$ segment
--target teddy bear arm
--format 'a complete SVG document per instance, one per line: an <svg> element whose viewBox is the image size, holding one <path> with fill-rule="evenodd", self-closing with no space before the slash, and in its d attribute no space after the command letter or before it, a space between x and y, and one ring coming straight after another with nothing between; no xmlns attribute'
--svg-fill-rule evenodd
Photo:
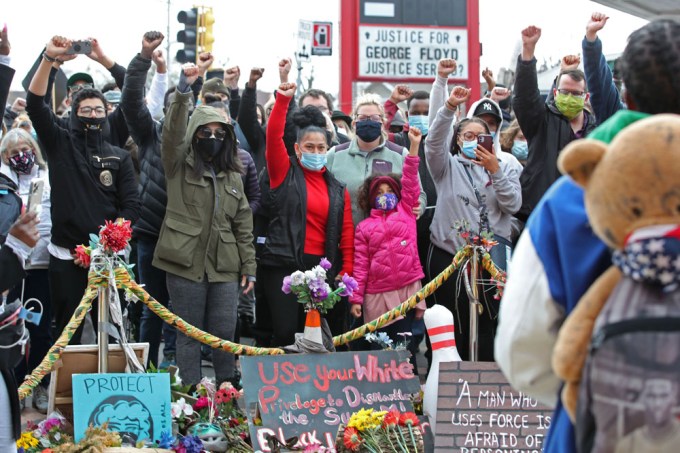
<svg viewBox="0 0 680 453"><path fill-rule="evenodd" d="M579 381L590 343L596 318L599 314L614 288L621 279L621 274L618 268L612 266L594 282L579 301L560 329L553 353L552 361L553 369L558 377L568 382Z"/></svg>

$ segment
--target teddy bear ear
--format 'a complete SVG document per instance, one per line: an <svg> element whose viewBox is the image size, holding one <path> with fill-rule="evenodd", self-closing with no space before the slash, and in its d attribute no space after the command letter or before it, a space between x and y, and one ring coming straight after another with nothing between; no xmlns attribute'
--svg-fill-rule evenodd
<svg viewBox="0 0 680 453"><path fill-rule="evenodd" d="M592 174L607 150L607 146L602 142L590 139L583 139L572 142L563 149L558 158L558 167L563 174L567 174L579 185L584 188L587 187Z"/></svg>

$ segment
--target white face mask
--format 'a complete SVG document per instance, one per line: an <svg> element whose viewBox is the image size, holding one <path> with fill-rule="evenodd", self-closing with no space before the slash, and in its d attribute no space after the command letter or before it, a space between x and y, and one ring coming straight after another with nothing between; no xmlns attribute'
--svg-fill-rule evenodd
<svg viewBox="0 0 680 453"><path fill-rule="evenodd" d="M347 135L347 132L345 128L343 127L337 127L337 131L342 134Z"/></svg>

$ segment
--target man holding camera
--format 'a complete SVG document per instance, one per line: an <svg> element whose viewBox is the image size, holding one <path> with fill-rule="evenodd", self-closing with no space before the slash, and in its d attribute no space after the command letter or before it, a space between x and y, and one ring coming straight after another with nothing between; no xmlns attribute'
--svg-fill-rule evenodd
<svg viewBox="0 0 680 453"><path fill-rule="evenodd" d="M133 164L128 152L107 142L104 138L110 123L107 116L107 102L102 93L92 88L82 88L73 96L72 111L66 128L54 115L43 99L47 92L49 74L53 63L71 60L78 55L68 53L72 41L56 35L48 43L41 62L30 84L27 97L27 109L39 138L44 145L50 164L50 181L52 188L52 238L48 249L51 255L49 267L50 289L58 332L62 331L77 307L87 285L87 271L73 255L76 245L88 243L90 234L97 234L104 222L121 217L134 222L139 215L140 206ZM75 344L80 342L82 328L79 328L71 341Z"/></svg>
<svg viewBox="0 0 680 453"><path fill-rule="evenodd" d="M89 38L89 40L73 42L67 51L68 59L75 58L78 54L84 54L107 69L113 78L117 87L121 88L124 82L125 74L125 68L118 64L104 53L97 39ZM105 140L117 147L124 147L129 135L128 128L122 113L114 110L107 117L108 127L103 136ZM68 106L72 106L74 96L82 89L95 89L94 81L90 74L79 72L71 75L67 81L67 90L68 96L64 103ZM67 59L60 58L53 62L48 81L48 87L46 93L51 93L53 84L58 70ZM70 121L68 116L58 119L59 125L68 130ZM46 95L45 101L49 106L52 98Z"/></svg>

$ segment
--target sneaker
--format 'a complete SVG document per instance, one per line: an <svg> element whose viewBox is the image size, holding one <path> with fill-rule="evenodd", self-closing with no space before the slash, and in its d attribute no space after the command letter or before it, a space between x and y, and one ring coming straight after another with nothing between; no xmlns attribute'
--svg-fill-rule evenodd
<svg viewBox="0 0 680 453"><path fill-rule="evenodd" d="M42 414L47 414L49 398L48 400L48 393L46 388L40 385L39 385L33 390L32 405L36 410Z"/></svg>
<svg viewBox="0 0 680 453"><path fill-rule="evenodd" d="M161 369L167 369L171 366L176 366L176 359L174 354L164 354L163 360L160 364L158 368Z"/></svg>

